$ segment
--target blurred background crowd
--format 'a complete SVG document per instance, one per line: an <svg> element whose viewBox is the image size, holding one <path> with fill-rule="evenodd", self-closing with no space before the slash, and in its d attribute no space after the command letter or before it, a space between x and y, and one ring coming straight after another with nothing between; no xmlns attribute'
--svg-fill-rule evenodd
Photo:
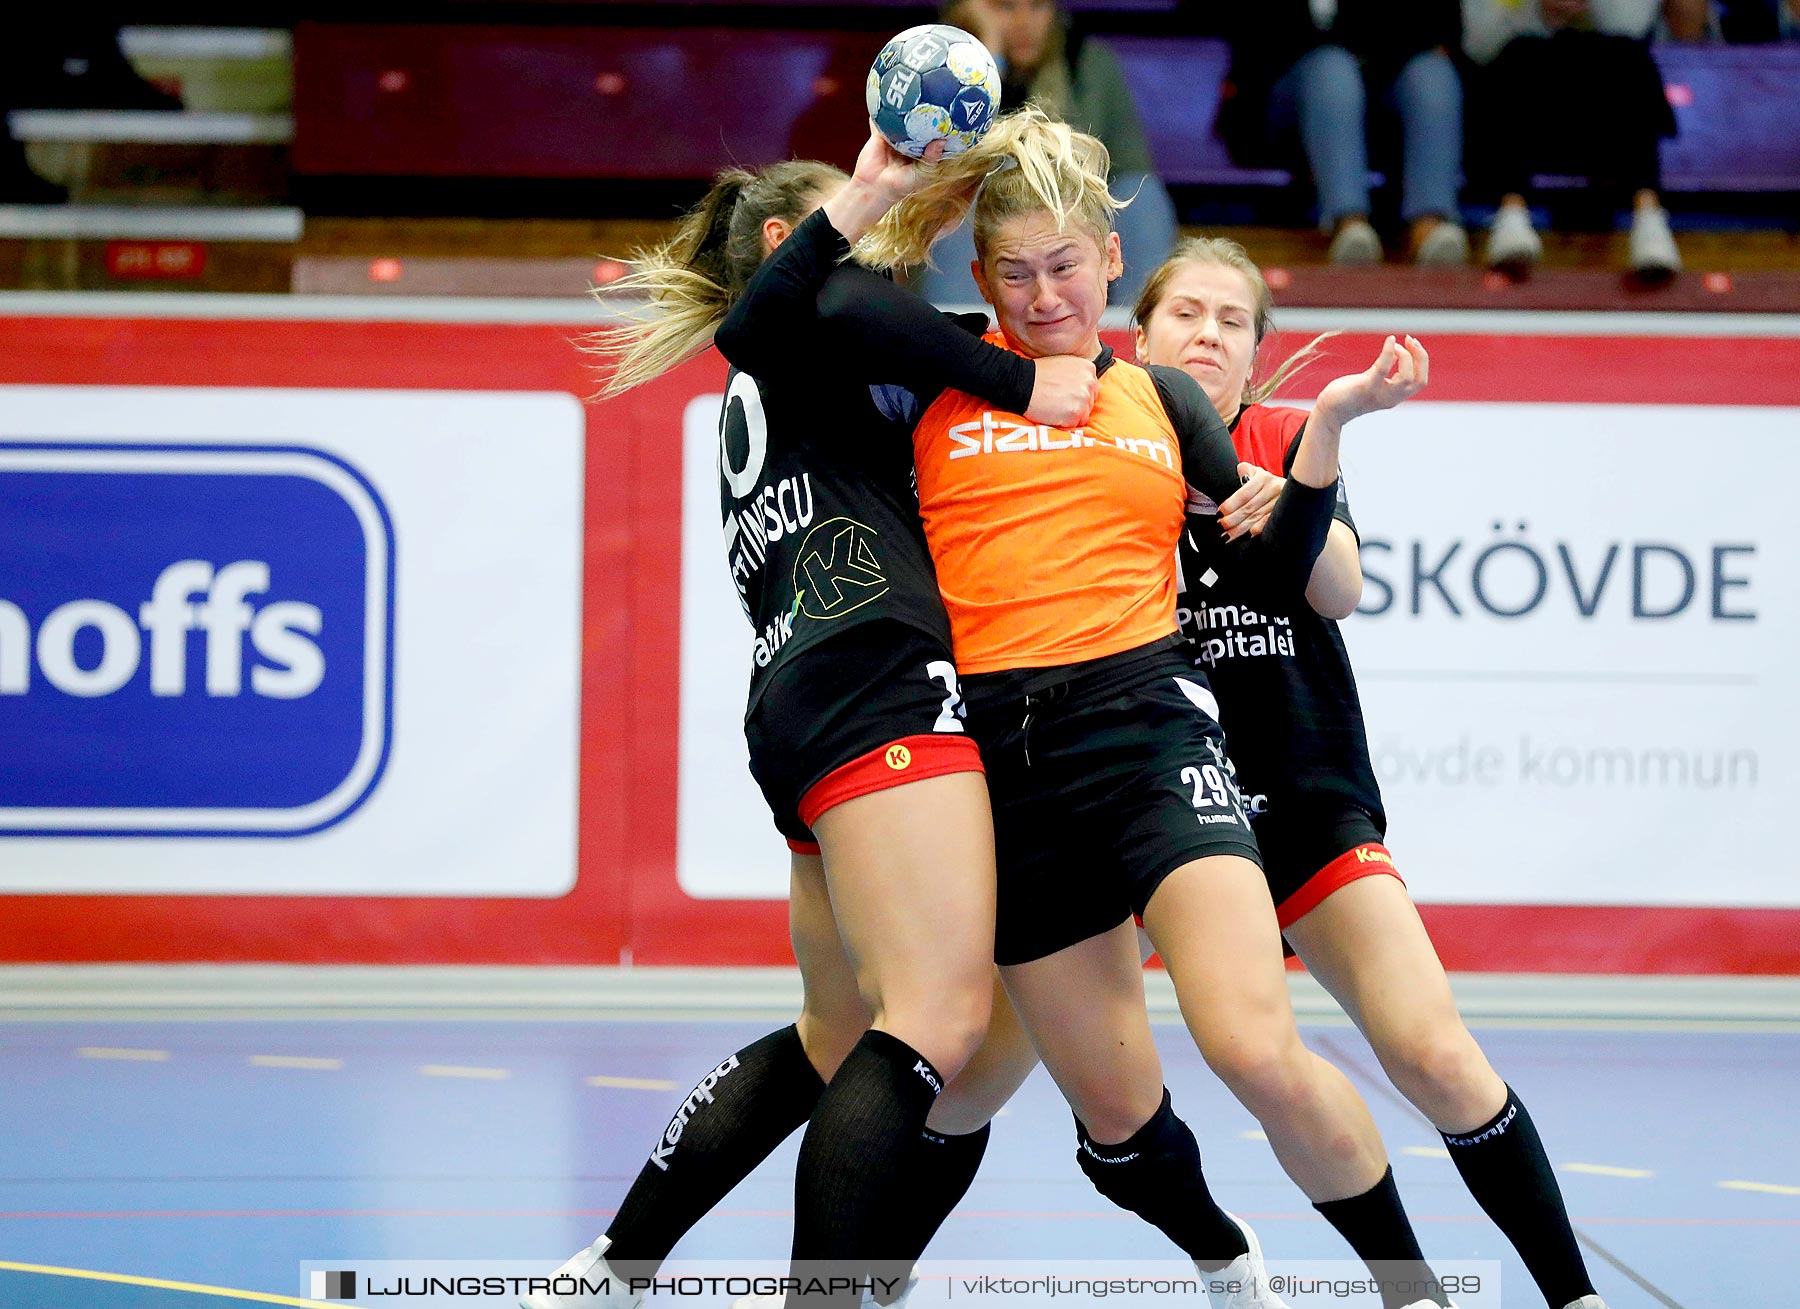
<svg viewBox="0 0 1800 1309"><path fill-rule="evenodd" d="M1264 232L1261 255L1291 265L1471 267L1522 279L1539 265L1623 269L1645 286L1669 282L1686 266L1800 268L1800 0L958 0L939 8L893 3L450 2L428 6L294 6L252 30L226 14L167 6L37 6L0 49L0 286L98 286L133 271L83 246L134 235L219 242L210 274L176 258L165 271L220 289L305 289L295 269L308 255L587 256L657 232L720 166L802 154L849 165L861 138L863 69L888 35L918 21L946 20L977 34L999 58L1006 106L1032 100L1103 139L1111 152L1129 270L1116 295L1124 303L1185 228ZM965 233L950 239L923 286L940 303L975 300ZM233 243L287 260L232 258Z"/></svg>

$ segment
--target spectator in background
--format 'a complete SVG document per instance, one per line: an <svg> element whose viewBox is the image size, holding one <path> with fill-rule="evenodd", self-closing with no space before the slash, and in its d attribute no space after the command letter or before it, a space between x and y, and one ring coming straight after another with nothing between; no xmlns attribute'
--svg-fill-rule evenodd
<svg viewBox="0 0 1800 1309"><path fill-rule="evenodd" d="M1462 179L1462 88L1452 55L1461 46L1457 0L1266 0L1233 8L1226 30L1232 45L1230 88L1220 116L1220 128L1234 154L1245 164L1293 158L1295 138L1316 185L1320 226L1331 234L1330 260L1337 265L1368 265L1381 262L1384 246L1371 220L1369 162L1371 137L1388 154L1397 118L1401 160L1400 217L1407 225L1407 248L1415 263L1453 266L1467 262L1469 248L1456 196Z"/></svg>
<svg viewBox="0 0 1800 1309"><path fill-rule="evenodd" d="M129 64L119 45L119 26L114 17L85 5L35 8L29 21L10 25L0 49L0 203L53 204L66 200L66 190L33 172L22 143L12 136L5 117L13 109L75 109L180 110L180 100L145 81Z"/></svg>
<svg viewBox="0 0 1800 1309"><path fill-rule="evenodd" d="M1800 36L1800 0L1714 0L1719 36L1728 43L1761 43L1772 42L1791 36Z"/></svg>
<svg viewBox="0 0 1800 1309"><path fill-rule="evenodd" d="M1132 305L1148 276L1172 250L1178 229L1172 200L1154 168L1145 131L1118 57L1104 42L1072 28L1067 14L1055 0L960 0L942 7L942 20L977 35L995 57L1002 74L1002 108L1012 110L1033 99L1051 116L1102 140L1112 156L1111 192L1133 202L1115 216L1126 260L1124 275L1109 286L1108 303ZM911 278L910 287L936 304L983 303L970 269L976 254L967 222L933 249L934 268L921 268Z"/></svg>
<svg viewBox="0 0 1800 1309"><path fill-rule="evenodd" d="M1660 195L1660 139L1673 136L1677 127L1647 41L1660 15L1678 40L1701 39L1707 27L1707 0L1463 0L1466 53L1478 67L1472 79L1472 150L1478 171L1502 197L1487 241L1486 263L1518 273L1529 269L1541 257L1542 243L1533 226L1527 198L1534 173L1581 176L1593 185L1633 196L1628 267L1645 278L1669 277L1681 269L1681 260Z"/></svg>

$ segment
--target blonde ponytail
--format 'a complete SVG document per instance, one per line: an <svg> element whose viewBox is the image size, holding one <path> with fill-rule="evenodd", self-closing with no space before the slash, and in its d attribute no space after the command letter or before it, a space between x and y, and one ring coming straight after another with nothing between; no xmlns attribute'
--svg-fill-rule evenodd
<svg viewBox="0 0 1800 1309"><path fill-rule="evenodd" d="M626 319L625 325L587 334L580 342L583 349L610 366L600 398L612 396L651 380L704 350L765 256L761 225L771 217L798 222L828 190L847 179L839 169L813 161L785 161L753 173L736 167L719 173L702 201L686 214L669 240L629 260L633 272L593 294Z"/></svg>

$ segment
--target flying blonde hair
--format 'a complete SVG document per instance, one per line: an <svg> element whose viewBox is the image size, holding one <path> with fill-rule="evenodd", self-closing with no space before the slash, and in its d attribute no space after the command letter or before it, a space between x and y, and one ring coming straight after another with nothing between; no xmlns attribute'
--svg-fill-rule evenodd
<svg viewBox="0 0 1800 1309"><path fill-rule="evenodd" d="M1113 224L1113 215L1126 205L1107 190L1110 155L1098 138L1076 131L1033 104L1000 116L975 147L935 164L933 179L896 205L855 247L858 261L873 268L905 268L928 262L931 245L974 207L973 234L978 255L982 255L998 227L1019 214L1048 211L1060 227L1074 225L1103 243Z"/></svg>
<svg viewBox="0 0 1800 1309"><path fill-rule="evenodd" d="M1224 237L1190 237L1179 242L1168 258L1151 273L1132 312L1133 323L1143 328L1167 294L1170 281L1182 268L1197 265L1224 266L1244 275L1254 298L1254 343L1258 352L1266 336L1274 330L1273 301L1265 276L1240 243ZM1242 405L1262 404L1302 369L1323 358L1322 343L1341 333L1333 331L1320 334L1281 364L1269 378L1253 383L1247 382L1241 400Z"/></svg>
<svg viewBox="0 0 1800 1309"><path fill-rule="evenodd" d="M765 257L761 226L772 217L797 222L830 190L848 180L844 172L828 164L802 160L778 162L753 172L733 167L720 172L704 198L686 214L669 240L630 259L635 271L593 294L628 320L624 326L590 333L579 340L583 349L611 366L600 397L611 397L650 380L703 351Z"/></svg>

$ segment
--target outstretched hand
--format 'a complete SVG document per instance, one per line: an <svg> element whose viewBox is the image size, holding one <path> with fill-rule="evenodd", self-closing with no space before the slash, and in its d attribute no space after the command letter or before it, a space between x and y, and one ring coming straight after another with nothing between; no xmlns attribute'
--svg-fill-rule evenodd
<svg viewBox="0 0 1800 1309"><path fill-rule="evenodd" d="M1395 407L1424 388L1428 380L1429 358L1424 346L1411 335L1402 338L1388 337L1374 364L1363 372L1338 378L1323 387L1313 411L1321 421L1333 421L1339 426L1359 416Z"/></svg>

